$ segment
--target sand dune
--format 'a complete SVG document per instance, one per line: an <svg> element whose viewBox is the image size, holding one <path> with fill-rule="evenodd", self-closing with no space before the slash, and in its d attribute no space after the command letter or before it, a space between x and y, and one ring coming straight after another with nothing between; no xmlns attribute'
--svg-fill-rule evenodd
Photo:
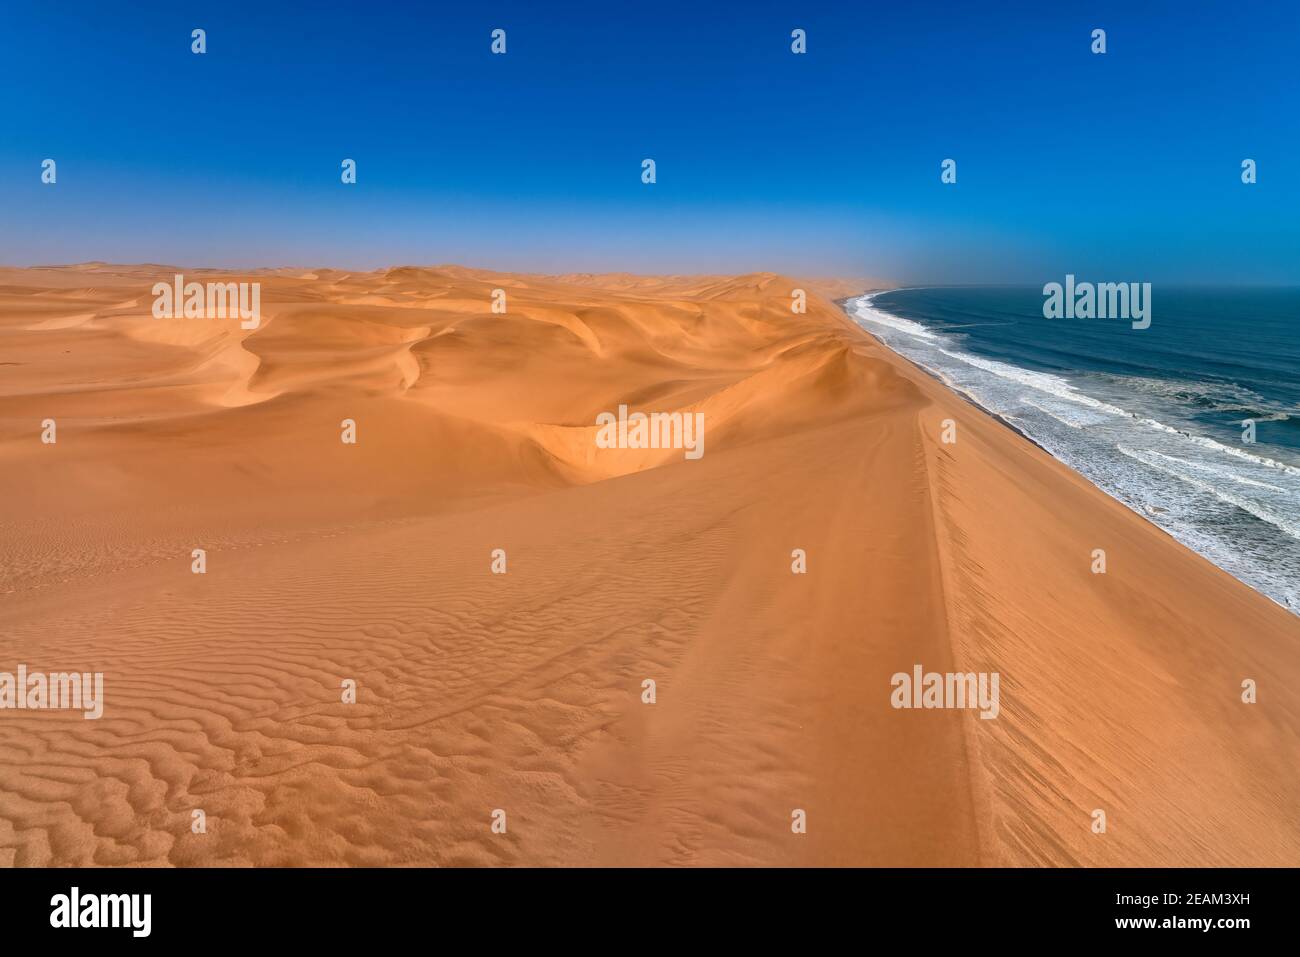
<svg viewBox="0 0 1300 957"><path fill-rule="evenodd" d="M1300 864L1300 621L1212 566L866 336L830 303L863 283L778 277L513 276L459 267L187 273L187 279L261 282L261 325L244 330L236 319L153 319L150 287L177 269L89 265L0 272L0 671L103 671L106 697L99 721L71 711L0 710L0 861L13 865L702 865L1189 865ZM891 676L921 663L927 670L999 672L1000 714L891 708ZM596 417L619 408L704 414L706 450L598 448ZM794 287L809 289L807 314L790 312ZM1240 701L1244 678L1259 682L1258 704ZM806 550L808 574L791 574L792 549ZM207 574L191 573L193 548L207 549ZM1091 573L1094 548L1107 550L1108 573ZM41 443L42 420L57 420L57 443ZM340 441L342 420L356 421L357 444ZM507 574L492 573L492 550L507 552ZM492 290L506 291L507 313L491 312ZM1107 833L1092 833L1093 810L1106 811ZM945 419L955 420L957 442L940 442ZM656 681L656 703L642 703L643 680ZM794 810L806 811L807 833L792 833ZM506 811L506 833L492 832L493 810ZM356 703L341 700L346 679L358 683ZM192 832L193 810L205 811L206 833Z"/></svg>

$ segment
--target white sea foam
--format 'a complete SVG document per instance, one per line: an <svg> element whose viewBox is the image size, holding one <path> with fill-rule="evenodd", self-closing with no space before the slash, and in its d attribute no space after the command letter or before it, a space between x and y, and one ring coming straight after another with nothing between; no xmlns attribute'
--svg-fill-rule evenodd
<svg viewBox="0 0 1300 957"><path fill-rule="evenodd" d="M936 340L937 336L920 324L876 309L869 304L876 294L869 294L856 301L857 314L859 318L879 324L925 340Z"/></svg>
<svg viewBox="0 0 1300 957"><path fill-rule="evenodd" d="M1030 371L1013 365L960 352L942 349L943 354L971 366L991 373L1000 378L1036 389L1049 395L1098 410L1121 416L1131 415L1123 409L1100 401L1079 391L1064 378L1053 374Z"/></svg>
<svg viewBox="0 0 1300 957"><path fill-rule="evenodd" d="M874 293L848 304L850 315L884 342L984 408L1013 422L1047 450L1111 495L1254 588L1295 610L1300 605L1300 469L1274 458L1166 424L1150 414L1162 407L1173 410L1178 402L1212 396L1215 401L1252 403L1256 396L1225 386L1158 379L1144 387L1123 388L1123 377L1109 377L1110 382L1036 371L974 354L961 347L962 338L893 315L873 305ZM1128 394L1142 411L1133 411L1084 390L1095 387L1111 399Z"/></svg>
<svg viewBox="0 0 1300 957"><path fill-rule="evenodd" d="M1081 429L1098 424L1103 418L1103 414L1086 408L1082 408L1070 403L1051 400L1045 397L1025 395L1020 397L1021 403L1036 409L1073 429Z"/></svg>
<svg viewBox="0 0 1300 957"><path fill-rule="evenodd" d="M1225 445L1205 436L1192 435L1191 433L1171 427L1153 419L1143 417L1140 421L1152 428L1180 436L1194 444L1219 453L1231 455L1267 468L1279 470L1290 475L1300 476L1300 469L1267 457L1248 452L1244 450Z"/></svg>
<svg viewBox="0 0 1300 957"><path fill-rule="evenodd" d="M1120 452L1189 484L1208 492L1223 501L1247 512L1259 519L1275 526L1291 537L1300 540L1300 524L1262 506L1258 501L1236 494L1222 486L1198 477L1195 473L1201 469L1195 464L1182 463L1174 457L1147 450L1133 450L1122 445L1117 447ZM1182 469L1173 467L1176 463L1184 465Z"/></svg>
<svg viewBox="0 0 1300 957"><path fill-rule="evenodd" d="M1198 462L1163 453L1153 453L1161 458L1188 468L1194 469L1226 479L1233 482L1285 494L1290 490L1282 487L1255 480L1230 469L1217 467L1203 462Z"/></svg>

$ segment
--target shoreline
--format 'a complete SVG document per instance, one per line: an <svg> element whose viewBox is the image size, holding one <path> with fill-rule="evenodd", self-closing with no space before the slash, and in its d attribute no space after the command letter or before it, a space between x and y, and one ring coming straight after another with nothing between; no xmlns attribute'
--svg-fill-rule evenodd
<svg viewBox="0 0 1300 957"><path fill-rule="evenodd" d="M881 338L856 322L848 310L848 303L870 295L886 292L892 292L908 289L930 288L932 287L900 287L896 289L869 290L859 295L835 300L835 304L854 327L865 333L882 347L906 362L911 366L934 380L957 396L994 419L1002 425L1059 462L1059 458L1025 431L1001 414L983 405L972 396L944 379L940 374L924 366L902 353L895 350ZM1060 462L1068 468L1068 463Z"/></svg>
<svg viewBox="0 0 1300 957"><path fill-rule="evenodd" d="M28 757L0 769L0 864L710 866L1178 866L1300 862L1299 701L1298 620L1170 536L866 331L822 293L793 313L790 277L760 274L713 280L539 282L421 270L349 280L266 277L262 326L156 321L139 304L148 277L127 266L117 273L21 274L0 322L7 415L0 418L7 536L0 587L22 585L0 609L0 662L106 676L102 720L30 710L6 712L6 732ZM603 410L636 406L707 414L707 451L600 449L592 423ZM895 708L891 675L922 673L1000 675L996 719L969 708ZM512 841L489 830L487 808L507 810ZM222 823L205 835L190 830L196 806ZM805 809L813 826L792 840L791 809ZM1096 808L1116 824L1104 838L1089 829ZM490 312L496 287L511 291L509 313ZM1242 703L1242 679L1260 682L1259 704ZM42 419L58 419L58 444L41 442ZM364 791L367 829L356 832L356 796Z"/></svg>
<svg viewBox="0 0 1300 957"><path fill-rule="evenodd" d="M854 296L836 300L835 304L849 325L865 334L887 351L961 399L1013 432L1166 536L1257 594L1291 614L1300 617L1300 608L1264 590L1226 565L1217 560L1211 548L1204 551L1160 523L1156 515L1168 513L1168 508L1157 505L1139 506L1127 500L1057 453L999 412L983 403L969 392L949 381L945 376L897 349L873 331L857 321L850 309L850 304L865 299L870 306L875 296L895 289L871 289ZM1154 418L1123 410L1135 420L1155 422ZM911 323L916 322L881 309L892 318ZM1178 433L1194 440L1198 437L1187 431L1177 428ZM1063 378L1067 373L1057 372L1051 374ZM917 286L908 289L936 288ZM1250 510L1236 505L1248 514ZM1159 423L1165 429L1173 428ZM1277 463L1286 469L1286 463ZM1262 521L1268 520L1253 516Z"/></svg>

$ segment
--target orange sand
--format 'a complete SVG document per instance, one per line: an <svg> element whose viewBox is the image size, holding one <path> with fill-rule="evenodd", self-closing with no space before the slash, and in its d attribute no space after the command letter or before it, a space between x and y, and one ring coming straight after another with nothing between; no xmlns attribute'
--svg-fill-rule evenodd
<svg viewBox="0 0 1300 957"><path fill-rule="evenodd" d="M0 271L0 669L104 671L104 718L65 711L0 711L0 862L12 864L1300 865L1300 620L1252 592L872 340L817 294L848 295L854 283L810 280L807 315L790 313L791 280L768 274L735 277L517 276L450 267L355 274L282 270L220 278L262 282L262 326L250 332L233 320L153 320L150 287L175 269L97 265ZM624 404L642 411L703 411L706 454L595 448L595 416ZM1001 714L890 708L890 677L919 663L931 671L998 671ZM191 574L191 549L207 548L208 573ZM1107 550L1109 573L1090 573L1092 549ZM57 445L39 442L43 419L57 419ZM1258 681L1258 704L1240 702L1242 679ZM791 574L793 548L807 550L808 574ZM342 419L357 421L357 445L340 442ZM489 311L496 287L508 293L507 315ZM957 443L938 441L945 418L957 421ZM490 572L495 548L507 551L508 574ZM807 834L791 833L792 810L807 811ZM1092 809L1106 810L1108 832L1092 834ZM641 703L643 679L657 682L657 703ZM206 811L207 833L191 833L192 810ZM340 700L346 678L359 684L356 704ZM507 811L507 833L491 832L496 808Z"/></svg>

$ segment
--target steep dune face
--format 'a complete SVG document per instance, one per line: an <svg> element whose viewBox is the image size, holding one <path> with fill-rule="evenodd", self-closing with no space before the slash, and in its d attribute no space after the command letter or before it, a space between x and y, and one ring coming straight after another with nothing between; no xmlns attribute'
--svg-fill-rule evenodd
<svg viewBox="0 0 1300 957"><path fill-rule="evenodd" d="M1180 864L1300 863L1298 728L1297 620L1183 549L1023 440L869 340L815 291L849 294L856 284L774 277L512 276L456 267L186 274L188 279L261 282L261 321L152 318L150 288L176 269L97 265L0 273L0 670L104 672L104 717L54 710L0 710L0 859L11 864ZM890 706L891 677L920 663L929 671L999 671L1004 684L996 720L962 709L900 710ZM637 412L704 416L703 455L676 448L601 447L598 415ZM1090 574L1090 551L1106 547L1112 571ZM1239 702L1245 677L1260 682L1259 704ZM807 313L791 311L794 288L809 289ZM206 549L206 573L192 573L192 549ZM44 419L57 421L57 443L41 443ZM1108 812L1107 834L1090 830L1096 808Z"/></svg>

